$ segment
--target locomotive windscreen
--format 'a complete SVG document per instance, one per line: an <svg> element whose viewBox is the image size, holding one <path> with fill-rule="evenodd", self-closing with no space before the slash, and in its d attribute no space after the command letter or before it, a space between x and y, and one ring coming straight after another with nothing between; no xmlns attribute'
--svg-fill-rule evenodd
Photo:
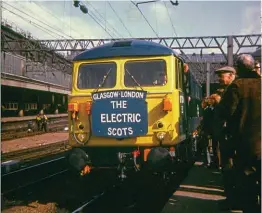
<svg viewBox="0 0 262 213"><path fill-rule="evenodd" d="M125 76L124 83L125 81L125 86L130 87L134 87L136 83L130 77L127 72L129 72L134 78L140 86L164 86L167 82L166 64L164 60L155 60L147 61L149 60L145 61L129 61L125 63Z"/></svg>
<svg viewBox="0 0 262 213"><path fill-rule="evenodd" d="M107 76L107 77L103 84L102 88L113 88L116 84L116 64L112 62L110 63L104 63L88 64L84 64L80 65L78 75L78 80L77 84L79 89L91 89L98 88L101 83L103 82L104 76L108 75Z"/></svg>

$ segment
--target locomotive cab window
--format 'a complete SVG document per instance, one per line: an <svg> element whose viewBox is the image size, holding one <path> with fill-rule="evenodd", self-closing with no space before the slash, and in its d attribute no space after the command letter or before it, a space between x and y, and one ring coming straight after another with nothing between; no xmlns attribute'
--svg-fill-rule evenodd
<svg viewBox="0 0 262 213"><path fill-rule="evenodd" d="M125 86L130 87L138 86L138 84L141 86L163 86L167 84L167 80L166 63L164 60L153 60L151 61L130 61L125 63L125 71L124 82Z"/></svg>
<svg viewBox="0 0 262 213"><path fill-rule="evenodd" d="M182 90L183 90L183 77L182 77L184 69L183 66L182 62L180 60L176 59L176 68L175 72L177 73L175 73L176 79L176 88Z"/></svg>
<svg viewBox="0 0 262 213"><path fill-rule="evenodd" d="M113 88L116 84L116 64L112 62L110 63L106 63L86 64L81 64L79 68L78 75L77 85L79 89L91 89L98 88L100 84L101 89L102 88Z"/></svg>

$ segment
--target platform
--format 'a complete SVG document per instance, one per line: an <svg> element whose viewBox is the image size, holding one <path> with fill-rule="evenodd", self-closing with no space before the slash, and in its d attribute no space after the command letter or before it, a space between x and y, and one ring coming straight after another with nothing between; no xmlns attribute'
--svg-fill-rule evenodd
<svg viewBox="0 0 262 213"><path fill-rule="evenodd" d="M68 140L69 135L68 132L57 132L55 133L47 133L39 135L35 135L33 136L15 139L1 142L1 151L4 153L16 151L29 148L38 147L44 145L55 143Z"/></svg>
<svg viewBox="0 0 262 213"><path fill-rule="evenodd" d="M1 123L13 122L20 121L25 121L34 120L36 119L36 115L32 116L28 116L16 117L2 117L1 119ZM47 114L45 115L49 118L55 118L66 117L69 115L66 113L62 113L64 114Z"/></svg>
<svg viewBox="0 0 262 213"><path fill-rule="evenodd" d="M222 174L217 170L204 167L202 162L196 162L189 172L188 175L179 187L169 199L163 209L161 213L224 213L237 212L241 213L243 211L219 211L218 206L218 202L225 199L224 195L224 191L222 185Z"/></svg>

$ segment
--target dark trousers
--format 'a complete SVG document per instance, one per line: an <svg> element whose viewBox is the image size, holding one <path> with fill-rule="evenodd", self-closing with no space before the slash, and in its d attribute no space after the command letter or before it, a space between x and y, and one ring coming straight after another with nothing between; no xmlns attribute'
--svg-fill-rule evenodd
<svg viewBox="0 0 262 213"><path fill-rule="evenodd" d="M47 131L47 124L48 123L44 122L42 124L42 129L41 130L45 129L44 130L46 133Z"/></svg>
<svg viewBox="0 0 262 213"><path fill-rule="evenodd" d="M213 139L212 138L212 142L213 158L213 163L216 167L220 167L221 166L220 157L220 153L219 142Z"/></svg>
<svg viewBox="0 0 262 213"><path fill-rule="evenodd" d="M237 187L238 193L240 196L240 201L242 205L242 207L243 213L260 213L261 211L261 205L260 201L261 197L261 187L260 189L261 181L261 160L255 160L252 165L247 166L238 168L237 175Z"/></svg>
<svg viewBox="0 0 262 213"><path fill-rule="evenodd" d="M237 174L234 163L235 163L234 158L234 154L235 152L232 145L232 141L226 140L220 140L219 144L219 148L220 156L219 162L222 167L223 177L224 191L227 199L231 204L235 204L239 200L238 196L238 192L236 188L236 176Z"/></svg>
<svg viewBox="0 0 262 213"><path fill-rule="evenodd" d="M36 121L38 130L39 132L41 129L41 121Z"/></svg>
<svg viewBox="0 0 262 213"><path fill-rule="evenodd" d="M223 168L223 179L224 191L226 198L232 206L233 205L238 204L240 199L239 196L236 184L236 170L233 168Z"/></svg>

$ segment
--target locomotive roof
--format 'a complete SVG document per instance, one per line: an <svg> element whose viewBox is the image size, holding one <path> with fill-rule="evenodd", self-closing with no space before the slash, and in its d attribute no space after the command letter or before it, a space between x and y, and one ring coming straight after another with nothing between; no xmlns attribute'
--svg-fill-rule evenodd
<svg viewBox="0 0 262 213"><path fill-rule="evenodd" d="M118 57L139 56L152 56L173 55L178 56L178 53L177 53L173 50L163 45L148 41L138 40L123 40L121 41L117 41L105 44L85 51L76 56L73 60L74 61L80 61L90 59L94 59L107 58Z"/></svg>

